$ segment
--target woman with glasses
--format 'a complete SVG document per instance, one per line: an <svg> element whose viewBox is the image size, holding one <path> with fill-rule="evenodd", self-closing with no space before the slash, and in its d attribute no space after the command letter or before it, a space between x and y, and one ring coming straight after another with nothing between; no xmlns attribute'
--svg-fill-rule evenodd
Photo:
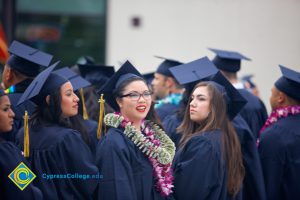
<svg viewBox="0 0 300 200"><path fill-rule="evenodd" d="M11 104L8 96L4 92L4 91L0 89L0 158L1 156L0 163L0 199L24 199L29 200L33 199L34 200L42 199L42 194L40 190L33 186L31 182L22 192L18 187L9 177L13 178L17 183L19 182L17 179L21 178L21 181L26 183L28 181L27 177L23 177L23 179L15 173L11 173L23 162L26 166L30 168L30 166L26 162L19 149L12 143L5 140L3 136L12 130L15 115L11 108Z"/></svg>
<svg viewBox="0 0 300 200"><path fill-rule="evenodd" d="M122 66L99 91L100 94L104 94L105 101L118 112L107 114L104 118L105 125L109 128L106 134L98 144L96 156L96 161L103 178L100 182L98 195L100 199L107 199L111 200L118 199L143 200L170 198L171 189L173 180L171 166L175 152L175 148L174 144L162 129L157 120L153 109L152 94L141 74L127 61Z"/></svg>

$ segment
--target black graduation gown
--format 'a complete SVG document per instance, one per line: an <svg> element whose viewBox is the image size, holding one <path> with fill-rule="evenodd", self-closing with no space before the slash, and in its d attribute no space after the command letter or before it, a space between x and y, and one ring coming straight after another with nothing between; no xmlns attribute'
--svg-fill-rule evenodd
<svg viewBox="0 0 300 200"><path fill-rule="evenodd" d="M277 200L299 200L300 198L300 126L300 114L292 116L285 117L280 119L269 127L265 129L261 136L261 140L259 146L259 152L263 170L266 187L267 197L268 199Z"/></svg>
<svg viewBox="0 0 300 200"><path fill-rule="evenodd" d="M262 101L247 90L245 89L238 89L238 90L243 97L248 101L241 111L240 114L244 119L247 123L249 127L252 132L255 139L257 139L259 134L260 129L262 128L268 116L266 109Z"/></svg>
<svg viewBox="0 0 300 200"><path fill-rule="evenodd" d="M29 161L32 167L32 170L37 176L33 183L44 193L44 199L54 200L57 199L92 199L92 196L97 186L99 179L85 179L87 180L79 179L65 178L48 180L45 178L45 174L60 174L64 175L71 174L71 175L78 174L85 174L94 175L99 173L94 161L92 154L89 148L82 139L79 133L75 130L52 124L53 125L44 126L36 130L30 129L30 154ZM23 148L23 130L22 128L18 134L17 141L20 147Z"/></svg>
<svg viewBox="0 0 300 200"><path fill-rule="evenodd" d="M264 182L262 169L258 152L255 140L247 124L243 118L239 114L233 119L232 123L235 129L240 141L243 158L243 162L245 169L245 177L243 183L243 200L262 200L266 199L266 195Z"/></svg>
<svg viewBox="0 0 300 200"><path fill-rule="evenodd" d="M9 133L4 134L5 140L15 143L17 132L18 134L19 129L23 127L23 116L26 110L27 111L29 116L32 114L36 107L34 103L30 101L27 101L22 104L18 106L17 105L18 102L21 97L26 89L32 81L31 79L27 79L15 85L15 93L12 93L8 94L12 107L11 107L15 114L14 122L12 131L8 132Z"/></svg>
<svg viewBox="0 0 300 200"><path fill-rule="evenodd" d="M1 156L0 163L0 199L3 200L13 199L24 200L39 200L43 199L42 192L31 183L22 191L8 178L8 176L22 161L29 169L30 167L28 163L27 163L22 155L20 150L13 144L4 140L3 140L1 141L0 142L0 158Z"/></svg>
<svg viewBox="0 0 300 200"><path fill-rule="evenodd" d="M172 104L168 103L164 104L163 104L157 108L155 110L161 122L163 121L166 116L172 115L176 112L179 107L179 105Z"/></svg>
<svg viewBox="0 0 300 200"><path fill-rule="evenodd" d="M94 157L96 154L96 148L98 141L97 137L97 133L98 123L96 121L92 120L83 120L82 118L83 122L83 123L85 127L86 128L90 138L90 144L88 145L90 148L93 155Z"/></svg>
<svg viewBox="0 0 300 200"><path fill-rule="evenodd" d="M181 134L178 134L176 130L176 129L181 123L183 119L180 118L175 112L175 114L165 117L163 123L162 122L165 131L166 133L174 143L176 147L176 151L178 149L180 140L181 138Z"/></svg>
<svg viewBox="0 0 300 200"><path fill-rule="evenodd" d="M191 138L184 148L177 151L173 164L174 168L174 198L177 200L209 200L209 199L213 200L230 199L227 192L226 165L222 155L221 144L221 132L217 130L216 131L206 132Z"/></svg>
<svg viewBox="0 0 300 200"><path fill-rule="evenodd" d="M119 129L111 127L103 138L99 142L97 146L96 160L99 170L104 177L100 181L98 195L99 199L104 200L148 200L165 199L155 190L155 181L153 175L153 168L149 160L135 144L123 134L124 129L119 128Z"/></svg>

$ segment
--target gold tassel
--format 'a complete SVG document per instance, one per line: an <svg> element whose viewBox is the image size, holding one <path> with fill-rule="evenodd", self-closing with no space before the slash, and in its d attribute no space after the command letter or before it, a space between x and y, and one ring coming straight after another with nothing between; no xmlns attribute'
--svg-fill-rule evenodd
<svg viewBox="0 0 300 200"><path fill-rule="evenodd" d="M86 107L85 102L83 88L80 89L80 94L82 102L83 114L83 118L84 120L88 120L89 118Z"/></svg>
<svg viewBox="0 0 300 200"><path fill-rule="evenodd" d="M25 113L23 117L24 121L24 157L28 158L29 156L29 127L28 122L29 118L28 113L26 110Z"/></svg>
<svg viewBox="0 0 300 200"><path fill-rule="evenodd" d="M100 106L99 118L98 125L97 134L97 138L100 139L101 137L102 132L103 118L105 114L105 106L104 108L105 100L103 98L103 94L101 94L101 96L98 102L99 102ZM104 127L105 129L107 128L105 127ZM106 130L105 131L106 133Z"/></svg>

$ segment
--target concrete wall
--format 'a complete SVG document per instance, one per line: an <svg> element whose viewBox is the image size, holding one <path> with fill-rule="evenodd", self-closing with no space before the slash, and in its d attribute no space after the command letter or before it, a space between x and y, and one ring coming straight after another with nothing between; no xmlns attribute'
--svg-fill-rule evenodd
<svg viewBox="0 0 300 200"><path fill-rule="evenodd" d="M262 98L269 110L269 102L270 90L275 80L281 75L278 64L284 65L293 69L300 71L300 0L189 0L108 0L107 64L114 64L118 69L119 63L128 59L142 72L149 72L154 71L156 66L162 61L152 56L157 55L176 59L185 62L191 61L204 56L211 58L215 55L206 49L209 47L230 50L238 51L251 58L252 62L243 62L242 69L239 75L250 74L255 74L254 81L259 87ZM132 18L140 18L140 26L132 26Z"/></svg>

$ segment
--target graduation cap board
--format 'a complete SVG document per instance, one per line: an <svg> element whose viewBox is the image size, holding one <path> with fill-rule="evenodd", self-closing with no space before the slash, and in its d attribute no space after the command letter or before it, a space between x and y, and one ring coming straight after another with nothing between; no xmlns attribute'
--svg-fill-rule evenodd
<svg viewBox="0 0 300 200"><path fill-rule="evenodd" d="M82 65L83 64L78 64L79 70L82 76L85 77L86 77L87 74L94 73L101 74L101 75L109 78L110 77L114 74L115 70L113 66L99 65L90 64L86 64Z"/></svg>
<svg viewBox="0 0 300 200"><path fill-rule="evenodd" d="M156 72L149 72L151 73L147 73L143 74L144 79L146 80L147 84L151 84L151 83L154 78L154 73Z"/></svg>
<svg viewBox="0 0 300 200"><path fill-rule="evenodd" d="M53 56L49 54L21 43L17 41L13 41L8 50L11 54L7 62L8 65L12 68L20 72L21 73L26 75L32 77L36 76L40 71L40 67L47 67L49 66Z"/></svg>
<svg viewBox="0 0 300 200"><path fill-rule="evenodd" d="M179 83L185 86L189 93L191 93L194 87L198 82L203 81L212 81L220 85L225 88L226 94L226 98L228 106L228 115L232 120L247 102L240 94L224 76L218 70L215 66L207 57L204 57L199 59L170 69L171 72ZM216 87L219 88L221 87Z"/></svg>
<svg viewBox="0 0 300 200"><path fill-rule="evenodd" d="M162 75L170 77L173 77L170 71L168 70L171 68L175 66L177 66L182 64L184 63L175 60L163 57L158 56L154 56L157 58L164 59L164 60L158 67L156 71L156 73L162 74Z"/></svg>
<svg viewBox="0 0 300 200"><path fill-rule="evenodd" d="M27 88L19 100L17 105L21 104L27 100L31 100L35 103L38 104L48 95L57 90L62 85L67 82L67 79L51 72L55 69L54 68L59 64L59 61L58 61L40 73L31 83Z"/></svg>
<svg viewBox="0 0 300 200"><path fill-rule="evenodd" d="M90 86L91 84L90 82L86 80L76 73L69 68L67 67L66 67L53 71L53 73L57 74L63 77L64 77L70 81L73 87L74 92L75 91L81 88L84 88Z"/></svg>
<svg viewBox="0 0 300 200"><path fill-rule="evenodd" d="M117 103L115 99L114 92L117 87L123 82L128 79L134 77L138 77L143 78L143 77L137 69L128 61L126 61L114 75L107 81L105 85L98 90L98 94L104 94L104 98L105 100L113 109L118 110L119 110L118 104Z"/></svg>
<svg viewBox="0 0 300 200"><path fill-rule="evenodd" d="M207 48L216 54L215 58L212 61L216 66L218 69L229 72L236 72L240 70L241 64L241 60L245 60L250 61L251 59L245 56L238 52L232 51L223 50L211 48Z"/></svg>
<svg viewBox="0 0 300 200"><path fill-rule="evenodd" d="M300 73L291 69L288 68L281 65L279 65L282 75L275 83L276 88L283 92L289 96L297 100L300 100Z"/></svg>

